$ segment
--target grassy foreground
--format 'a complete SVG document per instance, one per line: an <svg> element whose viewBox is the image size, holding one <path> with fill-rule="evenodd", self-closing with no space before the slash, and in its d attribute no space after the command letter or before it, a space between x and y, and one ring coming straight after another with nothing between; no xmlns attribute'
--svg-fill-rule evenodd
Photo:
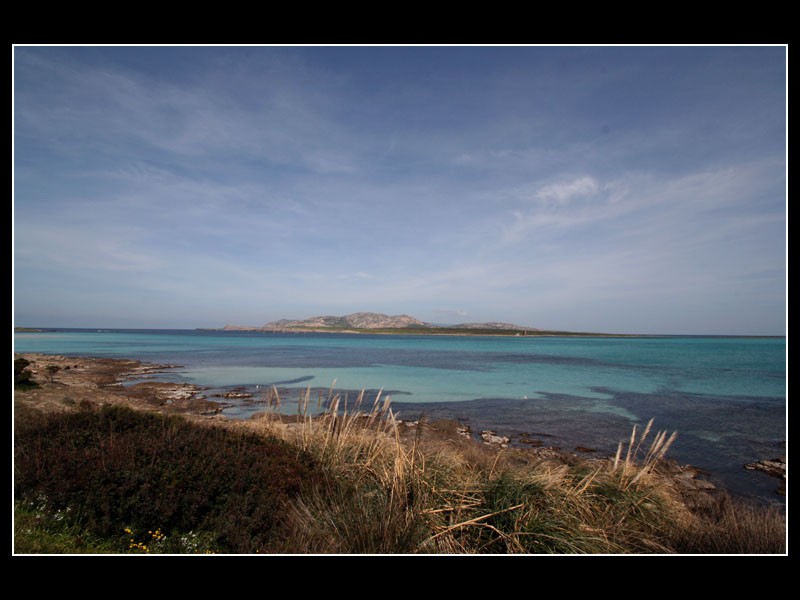
<svg viewBox="0 0 800 600"><path fill-rule="evenodd" d="M27 407L17 410L15 436L15 554L155 554L327 554L626 553L748 553L785 553L785 521L778 511L740 505L727 498L702 510L690 510L669 477L661 475L658 468L672 442L665 432L635 431L612 459L565 462L544 458L521 449L496 450L472 442L461 444L426 436L423 422L407 440L387 401L343 410L333 395L329 412L313 420L303 411L291 420L273 411L247 422L201 420L84 402L62 412L41 412ZM281 400L275 395L269 402L274 409Z"/></svg>

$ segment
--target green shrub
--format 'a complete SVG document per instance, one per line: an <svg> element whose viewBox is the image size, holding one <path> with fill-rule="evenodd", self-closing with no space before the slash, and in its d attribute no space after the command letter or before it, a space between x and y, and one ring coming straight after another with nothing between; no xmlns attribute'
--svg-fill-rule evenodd
<svg viewBox="0 0 800 600"><path fill-rule="evenodd" d="M317 477L312 459L295 448L253 433L199 425L179 417L140 412L113 405L99 410L47 415L35 420L28 420L16 430L15 449L16 496L18 500L44 499L47 511L74 515L90 532L102 536L119 536L126 528L147 532L158 529L171 538L195 531L214 532L214 546L222 552L253 553L269 549L277 530L282 503L298 494L304 484Z"/></svg>
<svg viewBox="0 0 800 600"><path fill-rule="evenodd" d="M16 502L14 509L14 551L18 554L103 554L118 553L120 549L119 544L111 538L102 538L88 533L79 525L70 522L62 512L46 513L33 503L27 502Z"/></svg>
<svg viewBox="0 0 800 600"><path fill-rule="evenodd" d="M29 367L30 363L26 358L17 358L14 362L14 379L15 387L25 388L26 387L34 387L37 385L32 379L32 372L26 367Z"/></svg>
<svg viewBox="0 0 800 600"><path fill-rule="evenodd" d="M61 367L57 365L48 365L45 369L49 381L52 383L54 379L56 373L61 370Z"/></svg>

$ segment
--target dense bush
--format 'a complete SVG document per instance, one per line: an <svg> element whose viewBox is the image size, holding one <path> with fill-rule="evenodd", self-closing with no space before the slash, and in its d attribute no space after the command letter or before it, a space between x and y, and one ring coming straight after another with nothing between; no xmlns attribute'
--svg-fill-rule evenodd
<svg viewBox="0 0 800 600"><path fill-rule="evenodd" d="M35 382L31 380L32 375L31 371L26 367L29 367L30 363L26 358L17 358L14 362L14 379L15 387L36 386Z"/></svg>
<svg viewBox="0 0 800 600"><path fill-rule="evenodd" d="M178 540L183 532L213 532L213 547L222 552L251 553L270 550L285 500L296 496L304 485L317 477L313 461L299 450L252 433L199 425L175 416L146 413L116 406L100 409L48 415L26 420L15 431L15 475L17 500L45 504L49 514L60 512L80 521L87 530L101 536L122 535L126 527L136 531L161 530L168 539Z"/></svg>

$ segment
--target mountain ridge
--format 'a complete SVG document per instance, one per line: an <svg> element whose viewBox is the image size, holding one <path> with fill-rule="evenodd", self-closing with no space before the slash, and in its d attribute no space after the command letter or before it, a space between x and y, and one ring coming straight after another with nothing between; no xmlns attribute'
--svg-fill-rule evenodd
<svg viewBox="0 0 800 600"><path fill-rule="evenodd" d="M452 325L439 325L425 322L407 314L397 315L389 315L371 312L357 312L341 316L328 315L316 316L301 320L283 319L269 322L260 327L254 327L235 325L224 325L223 330L248 331L274 331L319 329L330 330L399 329L475 329L537 331L537 329L502 322L468 323Z"/></svg>

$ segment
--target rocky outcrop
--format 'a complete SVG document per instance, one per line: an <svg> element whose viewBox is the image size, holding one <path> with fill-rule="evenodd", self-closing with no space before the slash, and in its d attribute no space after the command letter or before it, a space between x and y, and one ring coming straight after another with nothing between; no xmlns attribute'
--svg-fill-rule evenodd
<svg viewBox="0 0 800 600"><path fill-rule="evenodd" d="M706 479L710 474L705 470L689 465L681 465L672 459L662 460L657 469L662 475L671 479L675 487L688 507L695 510L706 510L717 506L720 499L720 490L710 481Z"/></svg>
<svg viewBox="0 0 800 600"><path fill-rule="evenodd" d="M481 438L485 444L494 446L498 446L502 448L507 448L510 441L510 438L506 436L498 436L495 431L485 430L481 432Z"/></svg>
<svg viewBox="0 0 800 600"><path fill-rule="evenodd" d="M781 484L776 491L779 495L786 495L785 485L786 479L786 464L785 457L781 457L768 460L762 460L744 465L744 469L759 471L763 472L770 476L781 480Z"/></svg>
<svg viewBox="0 0 800 600"><path fill-rule="evenodd" d="M752 463L746 464L743 468L750 470L756 470L764 472L773 477L785 480L786 478L786 467L785 458L782 457L769 460L762 460Z"/></svg>

